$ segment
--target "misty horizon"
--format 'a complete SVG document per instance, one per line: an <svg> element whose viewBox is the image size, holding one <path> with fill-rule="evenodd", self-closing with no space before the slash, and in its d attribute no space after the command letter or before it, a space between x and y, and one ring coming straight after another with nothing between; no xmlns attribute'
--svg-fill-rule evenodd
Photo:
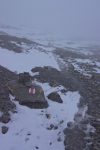
<svg viewBox="0 0 100 150"><path fill-rule="evenodd" d="M17 27L21 27L23 26L29 28L35 28L40 31L40 33L46 34L59 37L63 37L67 39L71 39L96 40L100 40L99 27L100 29L100 2L99 0L93 1L95 0L83 0L85 1L79 0L45 0L41 1L31 0L10 0L8 1L4 0L0 0L0 23L2 24L9 25Z"/></svg>

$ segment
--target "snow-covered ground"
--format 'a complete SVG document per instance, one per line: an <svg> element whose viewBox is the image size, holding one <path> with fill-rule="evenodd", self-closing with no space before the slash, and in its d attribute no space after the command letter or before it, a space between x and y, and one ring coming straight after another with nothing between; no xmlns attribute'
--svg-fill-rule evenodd
<svg viewBox="0 0 100 150"><path fill-rule="evenodd" d="M64 137L63 130L66 128L68 120L69 121L73 121L74 114L78 111L77 104L79 102L80 96L78 92L69 92L64 95L60 93L62 100L63 98L63 103L61 104L54 102L48 100L49 104L49 107L46 109L39 110L33 109L31 109L27 107L19 105L18 102L15 102L15 103L17 107L17 113L13 115L12 116L12 121L7 124L8 128L9 126L9 130L6 135L0 134L0 148L1 146L3 150L29 150L33 150L37 149L38 146L39 150L64 150L64 143L63 145ZM43 84L42 86L44 89L45 95L47 89L50 88L47 84ZM52 124L56 127L50 130L50 126ZM49 118L46 117L46 114L50 115L49 116ZM0 126L2 125L4 124L0 124Z"/></svg>
<svg viewBox="0 0 100 150"><path fill-rule="evenodd" d="M32 68L40 66L42 67L45 66L51 66L58 69L59 71L59 67L52 53L46 53L40 52L34 49L31 50L30 53L15 53L11 51L9 51L5 49L0 49L0 64L5 67L6 67L11 70L13 71L17 71L18 73L21 72L26 71L30 72Z"/></svg>

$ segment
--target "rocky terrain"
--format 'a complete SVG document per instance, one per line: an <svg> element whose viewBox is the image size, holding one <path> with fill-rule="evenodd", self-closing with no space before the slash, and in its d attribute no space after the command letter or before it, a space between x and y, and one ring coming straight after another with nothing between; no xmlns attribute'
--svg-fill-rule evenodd
<svg viewBox="0 0 100 150"><path fill-rule="evenodd" d="M100 141L99 143L100 135L100 74L94 72L94 65L85 64L84 67L89 71L90 75L85 76L85 75L77 71L72 64L68 62L69 57L70 58L74 59L73 60L77 58L86 59L88 58L93 59L98 59L98 55L100 55L100 53L97 53L97 55L88 56L80 53L77 54L77 53L59 49L56 49L54 53L60 56L64 62L60 62L58 58L58 63L60 64L61 68L61 72L56 70L57 69L47 67L41 68L35 68L31 70L34 72L40 72L38 73L40 74L35 76L36 79L42 82L47 82L52 86L62 85L65 87L65 91L63 89L62 92L64 92L68 90L73 91L79 91L81 96L80 102L78 106L79 108L79 112L75 115L74 122L70 123L68 123L68 127L64 130L65 136L65 142L64 140L65 148L67 150L84 150L82 149L89 150L99 150L100 148ZM82 110L86 107L85 113L83 117ZM63 63L65 62L69 64L67 66ZM81 67L82 63L80 63Z"/></svg>
<svg viewBox="0 0 100 150"><path fill-rule="evenodd" d="M100 136L100 74L94 72L94 66L90 67L88 67L90 73L90 77L88 74L87 76L73 69L76 69L73 67L69 68L66 73L71 78L77 81L77 83L79 83L78 89L76 89L80 92L81 96L80 102L78 108L79 106L79 112L75 115L74 119L75 121L74 123L70 123L68 124L68 128L64 130L65 136L65 142L64 140L65 148L67 150L78 150L76 149L84 150L82 149L89 150L99 150L100 148L100 140L99 142ZM68 61L68 58L71 57L72 59L75 58L81 58L86 59L85 55L77 54L73 52L68 52L68 56L66 51L64 51L64 54L59 51L57 51L57 54L60 55L63 60ZM95 61L96 58L97 60L100 53L97 53L97 56L96 54L94 58L94 54L92 56L88 56L88 58L93 59L93 57ZM86 108L84 116L82 114L82 110L85 106ZM86 63L85 68L87 68L87 64ZM99 60L100 62L100 59Z"/></svg>
<svg viewBox="0 0 100 150"><path fill-rule="evenodd" d="M10 113L11 112L15 113L16 111L16 105L10 100L9 95L9 89L7 87L7 85L6 85L9 80L16 79L17 74L16 76L16 74L1 66L0 67L0 113L1 111L0 118L0 122L4 123L5 124L6 124L11 120ZM5 133L7 133L5 132L9 129L5 126L2 126L2 132Z"/></svg>
<svg viewBox="0 0 100 150"><path fill-rule="evenodd" d="M50 66L37 67L31 68L32 70L33 75L31 75L32 80L35 80L40 83L47 83L52 87L63 86L63 89L60 89L60 92L64 94L65 93L69 91L73 92L78 91L81 96L80 101L78 104L78 112L75 114L73 122L68 122L66 125L66 129L64 129L65 138L64 141L65 150L99 150L100 148L100 73L97 72L98 69L100 69L100 66L98 66L97 61L100 63L100 49L96 51L92 50L92 54L86 55L80 52L77 52L73 50L69 50L68 48L57 48L52 52L58 64L59 64L60 70L57 69ZM12 113L17 113L15 104L9 97L9 90L7 86L8 81L17 80L18 78L18 74L14 73L15 72L10 71L2 66L0 66L0 122L4 123L1 129L4 134L8 131L8 127L7 129L6 124L7 123L11 120L10 115ZM31 46L35 45L36 47L37 43L28 40L24 38L18 38L13 36L5 35L0 35L0 46L1 48L5 48L9 50L13 50L14 52L21 53L23 48L22 45L23 42L29 46L31 49ZM59 103L63 103L63 101L58 93L59 92L51 92L47 97L51 100ZM50 129L54 129L54 125L53 124ZM42 52L46 51L45 50L44 48ZM38 50L42 50L42 47L41 49L39 48ZM47 117L49 118L49 116L47 113ZM25 97L25 95L22 96ZM87 61L88 58L88 63Z"/></svg>

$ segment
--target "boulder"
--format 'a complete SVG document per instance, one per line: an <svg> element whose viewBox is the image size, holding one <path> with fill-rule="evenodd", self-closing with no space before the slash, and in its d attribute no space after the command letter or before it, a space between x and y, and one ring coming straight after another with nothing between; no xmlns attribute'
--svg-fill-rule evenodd
<svg viewBox="0 0 100 150"><path fill-rule="evenodd" d="M2 126L2 131L1 129L2 133L2 134L6 134L8 130L8 127L4 126Z"/></svg>
<svg viewBox="0 0 100 150"><path fill-rule="evenodd" d="M53 92L51 93L47 96L48 98L49 99L55 102L62 103L63 103L63 102L60 96L57 92Z"/></svg>
<svg viewBox="0 0 100 150"><path fill-rule="evenodd" d="M7 113L5 113L0 117L0 121L3 123L8 123L10 120L10 115L7 111Z"/></svg>
<svg viewBox="0 0 100 150"><path fill-rule="evenodd" d="M74 123L72 122L68 122L67 125L68 128L73 128L74 127Z"/></svg>
<svg viewBox="0 0 100 150"><path fill-rule="evenodd" d="M9 82L8 83L8 87L10 91L15 97L16 101L17 99L21 105L23 105L27 106L31 108L40 108L38 109L47 108L48 106L48 104L45 98L43 89L39 85L35 85L34 83L34 85L26 86L20 83L16 80L14 80Z"/></svg>

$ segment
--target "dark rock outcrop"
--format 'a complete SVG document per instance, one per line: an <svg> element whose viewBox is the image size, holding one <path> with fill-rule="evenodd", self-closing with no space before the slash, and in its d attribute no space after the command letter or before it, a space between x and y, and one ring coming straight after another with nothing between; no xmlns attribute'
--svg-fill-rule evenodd
<svg viewBox="0 0 100 150"><path fill-rule="evenodd" d="M65 87L65 89L72 91L74 91L78 90L79 86L78 82L76 81L78 80L73 79L75 78L71 76L67 76L66 72L64 75L64 72L60 71L55 68L48 66L44 66L46 67L36 67L31 70L34 74L34 72L39 72L39 73L38 75L34 75L33 78L35 78L40 82L45 83L49 83L50 86L55 87L61 85Z"/></svg>
<svg viewBox="0 0 100 150"><path fill-rule="evenodd" d="M30 46L32 47L33 45L36 46L37 44L37 43L32 41L25 38L22 38L14 36L7 34L0 34L0 46L3 50L3 47L5 49L9 49L7 50L13 51L17 53L19 53L24 52L22 51L26 49L23 48L23 44L27 44L25 45Z"/></svg>
<svg viewBox="0 0 100 150"><path fill-rule="evenodd" d="M14 113L16 109L16 105L10 100L9 94L9 90L7 86L7 82L12 79L16 79L17 74L16 76L16 74L1 66L0 67L0 111L1 113L0 118L0 122L5 123L7 123L11 120L10 116L10 112L13 112Z"/></svg>
<svg viewBox="0 0 100 150"><path fill-rule="evenodd" d="M6 124L7 123L10 121L10 115L7 111L7 113L4 113L0 118L0 120L1 122Z"/></svg>
<svg viewBox="0 0 100 150"><path fill-rule="evenodd" d="M43 89L39 85L35 85L35 84L31 86L26 86L20 83L16 80L15 80L8 82L8 85L7 85L12 94L14 95L16 100L19 101L20 104L23 105L27 106L31 108L38 108L40 109L49 107L48 106L48 104L45 98ZM35 90L35 93L30 93L31 90Z"/></svg>
<svg viewBox="0 0 100 150"><path fill-rule="evenodd" d="M66 136L65 139L65 150L83 150L84 148L84 141L85 133L83 131L76 127L77 128L68 129L67 128L64 132Z"/></svg>
<svg viewBox="0 0 100 150"><path fill-rule="evenodd" d="M47 96L48 98L49 99L55 102L62 103L63 103L63 102L60 96L57 92L53 92L51 93Z"/></svg>

